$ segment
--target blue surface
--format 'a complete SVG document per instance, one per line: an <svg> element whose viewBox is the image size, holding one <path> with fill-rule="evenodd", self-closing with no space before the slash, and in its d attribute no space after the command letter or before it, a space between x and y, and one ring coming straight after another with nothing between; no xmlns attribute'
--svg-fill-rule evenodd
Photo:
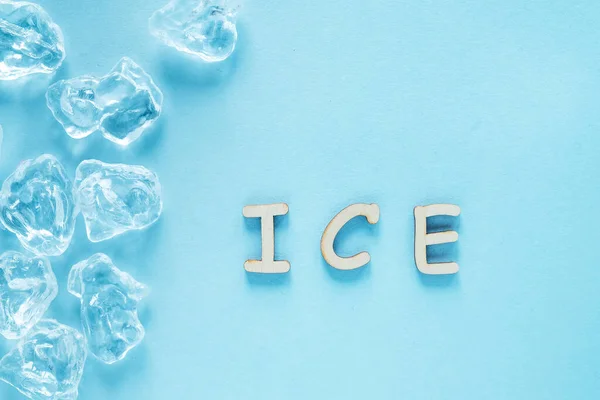
<svg viewBox="0 0 600 400"><path fill-rule="evenodd" d="M165 95L164 112L158 127L123 152L97 134L79 142L68 137L46 109L43 94L30 85L19 91L5 88L0 95L0 121L6 130L0 170L3 179L21 159L53 151L73 173L77 163L86 158L142 164L155 170L163 183L165 208L162 219L146 232L135 232L98 244L89 243L80 217L72 246L63 257L51 259L62 289L49 314L70 325L79 327L78 300L66 292L67 268L97 251L104 251L124 270L153 288L140 317L148 330L144 342L117 365L105 366L90 358L80 389L81 400L185 399L592 399L600 394L600 269L598 265L598 212L600 63L600 4L596 1L504 2L296 1L246 1L240 14L239 45L232 59L220 65L198 66L162 46L148 34L147 19L164 0L46 1L41 2L66 34L67 61L54 79L90 73L104 75L124 54L131 57L153 76ZM420 276L413 263L413 206L448 201L462 206L457 255L462 271L450 278ZM335 272L323 262L318 245L323 230L332 216L351 202L378 202L382 218L374 228L359 220L338 241L343 255L367 249L372 257L371 265L355 272ZM291 261L292 272L280 278L246 275L243 262L260 254L258 225L240 215L244 204L287 201L291 212L277 224L277 256ZM1 386L1 399L19 399L15 390ZM17 240L3 233L2 247L19 248Z"/></svg>

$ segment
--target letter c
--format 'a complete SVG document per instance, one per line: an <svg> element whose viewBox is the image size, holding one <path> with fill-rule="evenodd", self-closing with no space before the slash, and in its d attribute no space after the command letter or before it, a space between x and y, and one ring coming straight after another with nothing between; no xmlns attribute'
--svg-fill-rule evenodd
<svg viewBox="0 0 600 400"><path fill-rule="evenodd" d="M368 204L361 203L348 206L335 216L327 226L323 234L321 241L321 251L324 258L328 264L337 269L344 270L351 270L359 268L370 262L371 257L368 252L362 252L350 257L341 257L337 255L333 247L334 241L341 228L348 222L355 217L360 216L365 216L370 224L376 224L380 216L380 210L378 204Z"/></svg>

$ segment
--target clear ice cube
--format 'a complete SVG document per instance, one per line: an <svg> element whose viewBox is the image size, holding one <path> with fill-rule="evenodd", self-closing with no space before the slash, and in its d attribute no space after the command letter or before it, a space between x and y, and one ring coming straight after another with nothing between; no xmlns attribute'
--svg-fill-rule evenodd
<svg viewBox="0 0 600 400"><path fill-rule="evenodd" d="M8 251L0 255L0 334L9 339L17 339L25 335L43 316L58 293L58 285L50 263L46 257L30 256L14 251Z"/></svg>
<svg viewBox="0 0 600 400"><path fill-rule="evenodd" d="M68 287L69 292L81 300L81 314L83 329L91 353L104 363L111 364L123 359L130 350L141 342L145 333L144 327L139 320L137 312L138 302L146 295L147 287L137 281L128 274L118 269L107 255L98 253L85 260L80 262L73 266L69 274Z"/></svg>
<svg viewBox="0 0 600 400"><path fill-rule="evenodd" d="M42 320L28 332L26 336L19 340L14 348L0 360L0 379L10 384L30 399L41 400L73 400L77 398L79 383L81 379L87 354L84 337L77 330L49 319Z"/></svg>
<svg viewBox="0 0 600 400"><path fill-rule="evenodd" d="M151 33L167 45L175 48L179 51L193 55L207 62L216 62L224 60L232 54L235 48L237 40L237 32L235 16L235 10L227 6L226 2L222 0L174 0L154 13L149 20L149 25Z"/></svg>
<svg viewBox="0 0 600 400"><path fill-rule="evenodd" d="M152 125L161 114L163 95L150 76L138 65L129 58L123 57L108 74L102 77L85 76L59 81L50 86L46 94L47 106L69 135L77 139L85 137L99 130L105 138L120 145L126 146L140 137L144 131Z"/></svg>
<svg viewBox="0 0 600 400"><path fill-rule="evenodd" d="M45 154L36 158L21 162L15 171L4 181L0 194L0 220L7 229L15 234L23 246L29 250L39 255L56 256L61 254L68 248L73 235L76 217L79 212L74 201L72 183L61 163L53 155Z"/></svg>
<svg viewBox="0 0 600 400"><path fill-rule="evenodd" d="M75 182L75 198L84 217L88 237L92 242L96 242L109 239L126 231L143 229L157 221L162 211L161 188L159 180L155 173L142 166L121 164L110 164L95 160L85 160L77 167Z"/></svg>
<svg viewBox="0 0 600 400"><path fill-rule="evenodd" d="M52 73L59 68L65 57L64 42L61 30L52 20L43 8L36 4L25 2L0 0L0 80L12 80L36 73Z"/></svg>

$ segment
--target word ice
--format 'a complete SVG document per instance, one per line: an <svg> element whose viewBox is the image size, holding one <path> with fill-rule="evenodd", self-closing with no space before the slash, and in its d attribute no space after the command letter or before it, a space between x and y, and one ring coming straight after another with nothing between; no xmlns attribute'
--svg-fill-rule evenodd
<svg viewBox="0 0 600 400"><path fill-rule="evenodd" d="M447 231L427 233L426 221L428 217L440 216L444 215L456 217L460 215L460 207L450 204L435 204L424 206L418 206L414 208L415 226L414 257L417 268L421 273L433 275L458 273L459 267L456 262L428 263L426 253L426 247L432 245L455 242L458 240L458 233L454 231ZM360 203L348 206L335 216L326 227L321 240L321 251L324 258L329 265L340 270L351 270L359 268L369 263L371 258L368 252L362 252L350 257L340 257L335 251L333 245L337 235L344 225L357 216L364 216L370 224L376 224L381 216L378 204L368 204ZM249 218L261 218L262 260L247 260L244 265L245 271L257 273L287 273L290 269L290 264L287 260L274 261L274 217L286 215L290 209L286 203L275 203L277 204L250 205L243 207L243 216Z"/></svg>

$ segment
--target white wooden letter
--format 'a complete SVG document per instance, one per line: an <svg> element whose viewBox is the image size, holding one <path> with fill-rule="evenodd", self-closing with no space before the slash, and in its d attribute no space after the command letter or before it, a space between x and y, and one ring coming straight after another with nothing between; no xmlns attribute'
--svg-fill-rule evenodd
<svg viewBox="0 0 600 400"><path fill-rule="evenodd" d="M275 245L274 240L274 217L287 214L289 210L288 204L282 203L275 203L277 204L255 205L251 205L243 207L243 215L247 218L261 218L261 224L262 256L261 260L247 260L244 265L245 270L249 272L260 273L287 273L290 269L290 264L287 260L279 261L274 261L274 254Z"/></svg>
<svg viewBox="0 0 600 400"><path fill-rule="evenodd" d="M341 257L336 254L333 246L335 238L342 227L349 221L357 216L365 216L370 224L376 224L380 216L380 211L377 204L361 204L349 205L333 218L324 231L321 241L321 251L324 258L328 264L337 269L344 270L351 270L359 268L370 262L370 256L368 252L363 252L347 258Z"/></svg>
<svg viewBox="0 0 600 400"><path fill-rule="evenodd" d="M429 264L427 261L426 250L426 246L454 242L458 241L458 233L455 231L447 231L432 233L428 234L426 225L427 217L446 215L455 217L460 215L460 210L459 206L448 204L435 204L424 206L417 206L414 208L415 226L415 243L414 253L416 265L419 271L424 274L438 275L441 274L454 274L458 272L459 268L458 264L454 262L437 263Z"/></svg>

